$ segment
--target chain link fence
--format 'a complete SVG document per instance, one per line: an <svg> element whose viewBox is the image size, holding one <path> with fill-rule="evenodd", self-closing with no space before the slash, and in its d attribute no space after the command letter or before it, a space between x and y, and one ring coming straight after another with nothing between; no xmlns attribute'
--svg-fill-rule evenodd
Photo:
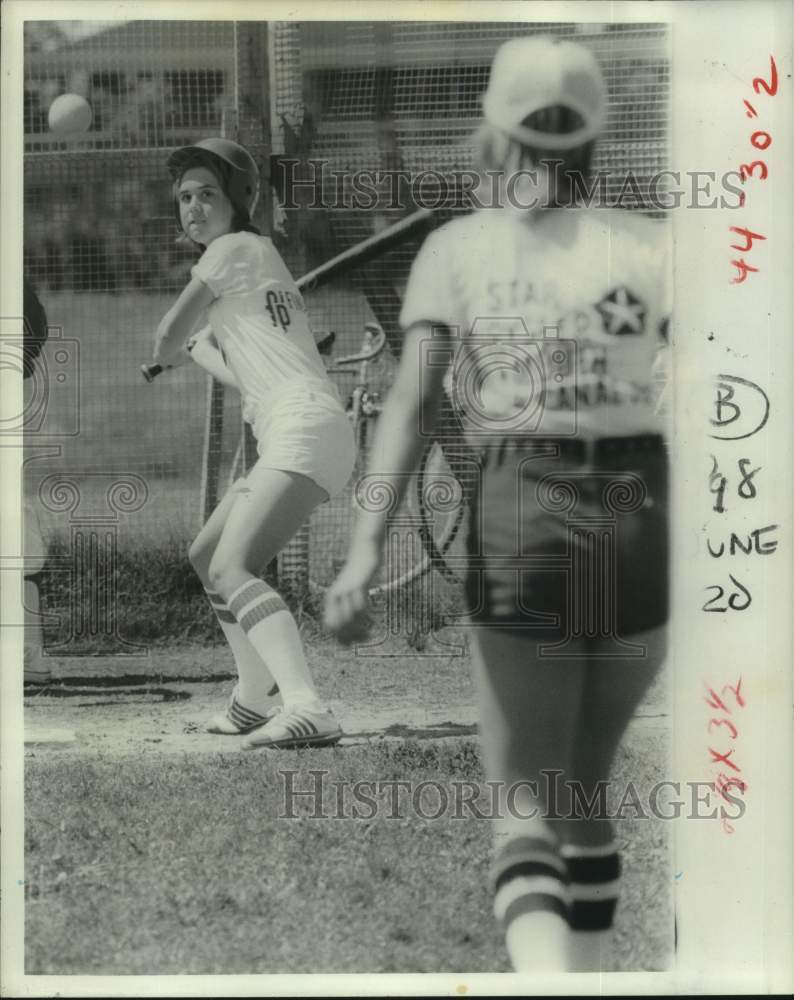
<svg viewBox="0 0 794 1000"><path fill-rule="evenodd" d="M25 273L36 286L52 327L61 328L47 351L60 347L64 382L51 381L45 423L30 440L27 489L47 530L68 534L62 511L53 510L36 495L44 476L75 471L138 475L146 482L146 501L125 523L124 531L136 545L168 538L187 542L226 483L255 456L242 446L240 407L232 393L208 392L206 377L194 366L184 366L147 386L138 371L149 358L155 326L187 279L192 256L178 246L165 160L171 148L222 133L247 145L260 165L264 179L258 222L273 238L296 278L433 199L442 219L470 209L456 177L471 168L472 142L494 52L505 39L540 32L574 38L593 49L604 69L609 91L609 117L594 167L610 171L609 194L631 170L642 193L668 162L667 131L670 77L666 27L660 24L602 25L448 22L277 22L132 21L107 23L27 22L25 42ZM334 356L354 353L360 347L364 323L375 319L387 332L388 347L368 373L369 389L385 396L400 352L399 309L410 264L420 244L416 238L305 297L317 338L335 332ZM343 557L353 516L352 488L319 510L294 548L292 571L325 586ZM48 128L47 111L54 97L69 91L85 97L94 112L89 132L62 142ZM349 195L362 170L378 176L367 205L357 205ZM335 375L343 401L352 397L357 373ZM57 444L56 454L35 450L42 444Z"/></svg>

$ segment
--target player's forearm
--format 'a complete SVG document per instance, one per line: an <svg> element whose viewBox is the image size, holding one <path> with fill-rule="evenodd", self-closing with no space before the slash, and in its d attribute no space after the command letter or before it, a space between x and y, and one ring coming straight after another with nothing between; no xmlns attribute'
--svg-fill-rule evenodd
<svg viewBox="0 0 794 1000"><path fill-rule="evenodd" d="M189 324L184 316L180 316L175 310L170 310L159 324L155 338L154 353L154 361L164 366L179 364L182 358L186 343L192 331L193 323Z"/></svg>
<svg viewBox="0 0 794 1000"><path fill-rule="evenodd" d="M189 346L183 346L179 348L170 364L171 367L176 367L184 365L191 360L191 354Z"/></svg>
<svg viewBox="0 0 794 1000"><path fill-rule="evenodd" d="M208 338L201 338L196 340L191 351L191 358L217 380L232 389L239 391L239 385L233 374L224 361L221 352L209 342Z"/></svg>
<svg viewBox="0 0 794 1000"><path fill-rule="evenodd" d="M177 300L159 324L155 340L155 361L164 366L172 363L172 359L179 356L180 349L184 346L214 298L212 290L199 279L194 277L190 281Z"/></svg>

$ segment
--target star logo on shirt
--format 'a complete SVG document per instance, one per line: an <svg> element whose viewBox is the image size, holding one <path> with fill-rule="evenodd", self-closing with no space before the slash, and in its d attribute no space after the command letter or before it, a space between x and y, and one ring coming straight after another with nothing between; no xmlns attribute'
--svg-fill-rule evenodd
<svg viewBox="0 0 794 1000"><path fill-rule="evenodd" d="M646 309L642 302L637 298L624 286L620 286L612 291L601 300L596 306L604 321L606 332L613 335L641 334L644 330Z"/></svg>

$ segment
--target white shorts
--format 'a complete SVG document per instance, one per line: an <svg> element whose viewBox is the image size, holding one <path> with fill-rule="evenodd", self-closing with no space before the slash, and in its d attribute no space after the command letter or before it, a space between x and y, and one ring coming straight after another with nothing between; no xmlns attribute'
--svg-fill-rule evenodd
<svg viewBox="0 0 794 1000"><path fill-rule="evenodd" d="M299 473L311 479L332 497L342 492L350 479L356 461L356 446L350 421L332 387L328 390L323 386L300 385L281 392L271 405L257 409L252 406L247 415L252 425L260 458L257 464L271 468Z"/></svg>

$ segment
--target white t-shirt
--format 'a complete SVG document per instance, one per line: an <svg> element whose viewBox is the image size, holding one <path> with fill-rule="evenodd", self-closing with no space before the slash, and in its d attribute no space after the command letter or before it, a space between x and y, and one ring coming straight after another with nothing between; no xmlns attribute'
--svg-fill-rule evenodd
<svg viewBox="0 0 794 1000"><path fill-rule="evenodd" d="M303 299L282 259L270 239L248 232L238 232L221 236L212 242L192 270L192 275L208 286L216 297L207 310L207 317L228 365L240 386L247 419L253 410L270 406L282 392L294 389L299 383L310 383L314 389L323 388L332 395L336 394L314 341Z"/></svg>
<svg viewBox="0 0 794 1000"><path fill-rule="evenodd" d="M649 219L618 210L577 209L547 210L530 217L509 210L485 209L448 223L428 237L414 262L400 318L404 329L423 321L452 327L457 339L452 372L452 395L468 431L476 438L521 434L605 437L664 431L663 418L656 413L659 387L653 368L661 344L660 329L669 312L669 258L666 227Z"/></svg>

